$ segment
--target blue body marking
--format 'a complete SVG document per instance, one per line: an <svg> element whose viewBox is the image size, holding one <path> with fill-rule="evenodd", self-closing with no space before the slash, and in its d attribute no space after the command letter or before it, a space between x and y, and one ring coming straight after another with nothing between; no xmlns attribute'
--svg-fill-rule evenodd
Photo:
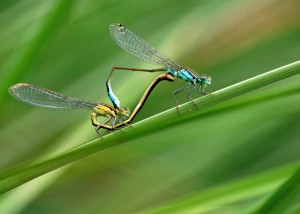
<svg viewBox="0 0 300 214"><path fill-rule="evenodd" d="M106 83L108 96L111 101L113 104L115 108L120 108L120 102L116 95L114 94L111 87L109 82Z"/></svg>
<svg viewBox="0 0 300 214"><path fill-rule="evenodd" d="M185 81L190 83L195 84L197 83L197 76L196 76L188 70L189 69L184 68L178 71L175 71L168 67L167 72L174 76L175 77L177 77Z"/></svg>

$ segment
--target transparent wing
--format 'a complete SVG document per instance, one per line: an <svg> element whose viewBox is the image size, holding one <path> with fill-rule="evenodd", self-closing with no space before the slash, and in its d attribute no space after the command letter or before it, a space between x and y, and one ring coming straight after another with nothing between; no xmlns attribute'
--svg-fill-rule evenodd
<svg viewBox="0 0 300 214"><path fill-rule="evenodd" d="M115 24L110 25L109 30L111 38L124 50L129 53L136 57L149 63L155 64L162 65L169 67L176 71L181 69L181 67L167 56L162 53L158 51L137 35L122 25L117 23Z"/></svg>
<svg viewBox="0 0 300 214"><path fill-rule="evenodd" d="M9 88L9 92L12 96L21 101L34 106L45 108L60 110L67 110L83 108L86 109L94 109L92 108L98 104L90 103L90 102L75 98L64 95L47 89L32 85L25 83L21 83L14 85Z"/></svg>

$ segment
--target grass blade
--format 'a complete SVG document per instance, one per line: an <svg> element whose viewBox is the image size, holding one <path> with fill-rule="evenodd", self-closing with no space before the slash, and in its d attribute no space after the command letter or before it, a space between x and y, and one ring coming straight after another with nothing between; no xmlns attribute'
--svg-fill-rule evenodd
<svg viewBox="0 0 300 214"><path fill-rule="evenodd" d="M178 117L176 108L171 109L142 121L133 126L137 129L132 131L130 127L126 128L126 135L122 132L115 132L109 135L105 136L105 140L97 139L63 154L35 165L25 168L7 176L0 180L0 193L3 193L12 189L39 176L82 158L102 150L119 144L132 139L137 139L140 137L158 130L160 130L186 122L197 119L201 116L201 111L190 111L194 108L192 103L185 103L180 109L181 117ZM203 110L209 107L264 86L300 73L300 61L296 62L241 82L215 92L209 95L196 99L195 102L201 110Z"/></svg>
<svg viewBox="0 0 300 214"><path fill-rule="evenodd" d="M288 211L294 208L299 210L300 188L300 169L298 166L298 168L295 172L286 182L282 184L274 194L259 208L254 212L252 212L256 214L271 213L275 213L273 214L280 213L289 213Z"/></svg>
<svg viewBox="0 0 300 214"><path fill-rule="evenodd" d="M45 45L50 37L61 27L65 19L69 17L68 15L72 5L73 5L71 1L58 0L53 2L53 6L49 10L47 18L40 23L39 27L36 31L34 37L17 53L15 57L13 57L7 66L5 76L1 81L0 88L0 107L5 101L5 100L9 95L7 91L9 87L25 73L32 65L36 59L41 50Z"/></svg>

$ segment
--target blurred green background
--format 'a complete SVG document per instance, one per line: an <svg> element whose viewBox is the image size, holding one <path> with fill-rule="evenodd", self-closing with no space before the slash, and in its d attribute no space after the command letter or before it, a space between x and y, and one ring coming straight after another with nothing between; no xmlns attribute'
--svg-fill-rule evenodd
<svg viewBox="0 0 300 214"><path fill-rule="evenodd" d="M294 0L240 1L236 0L222 1L173 1L169 0L153 1L137 1L97 0L77 1L51 0L45 1L30 0L14 1L0 1L0 107L1 111L0 130L0 169L5 170L33 163L61 153L98 137L90 122L90 112L81 110L67 112L38 109L19 102L10 97L7 90L10 85L20 82L26 82L90 101L109 103L106 93L105 82L112 66L142 67L147 68L154 67L131 56L119 48L109 37L108 27L111 23L120 22L179 63L190 68L199 74L209 74L214 79L207 91L211 92L300 59L300 1ZM47 174L0 196L0 213L142 213L149 210L194 199L196 202L178 213L246 213L263 203L292 172L287 170L299 164L300 159L299 106L300 102L299 85L300 79L299 75L252 92L207 110L202 119L153 133L138 140L108 149ZM113 87L122 104L133 109L144 91L155 76L151 74L120 71L114 75ZM175 106L171 92L186 84L178 79L173 83L164 82L157 87L134 122ZM217 193L205 201L200 202L202 195L212 193L222 187L253 179L266 174L275 180L259 188L240 185L235 196ZM187 101L183 94L179 98L181 103ZM276 181L276 175L282 175Z"/></svg>

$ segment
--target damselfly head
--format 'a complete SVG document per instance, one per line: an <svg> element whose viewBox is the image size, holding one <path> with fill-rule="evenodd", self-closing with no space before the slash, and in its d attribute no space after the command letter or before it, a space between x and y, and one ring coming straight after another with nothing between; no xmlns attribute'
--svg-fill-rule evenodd
<svg viewBox="0 0 300 214"><path fill-rule="evenodd" d="M210 76L204 75L206 76L201 76L198 80L198 82L202 85L206 85L206 84L210 85L212 80Z"/></svg>
<svg viewBox="0 0 300 214"><path fill-rule="evenodd" d="M117 113L119 116L124 117L124 118L129 117L130 112L129 108L118 108Z"/></svg>
<svg viewBox="0 0 300 214"><path fill-rule="evenodd" d="M198 91L199 94L206 94L206 91L205 93L204 89L206 86L211 84L211 77L206 75L199 77L198 80L199 84Z"/></svg>

